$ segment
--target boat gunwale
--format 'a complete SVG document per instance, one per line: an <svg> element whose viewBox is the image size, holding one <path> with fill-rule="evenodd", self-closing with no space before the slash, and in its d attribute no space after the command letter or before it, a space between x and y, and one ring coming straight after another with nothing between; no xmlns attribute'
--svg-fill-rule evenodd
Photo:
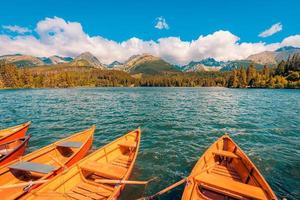
<svg viewBox="0 0 300 200"><path fill-rule="evenodd" d="M91 130L95 129L95 128L94 124L93 126L80 132L77 132L71 135L66 138L64 138L53 143L49 144L48 145L38 149L30 153L25 155L20 158L22 160L26 160L26 158L27 158L35 154L37 154L37 155L27 160L27 161L29 161L39 157L46 154L56 148L57 145L55 144L62 142L66 140L68 140L81 134L92 131L90 135L92 135L93 131ZM85 143L89 140L90 136L83 142L83 145L79 148L77 152L83 147ZM70 159L74 157L76 154L76 153L69 157ZM0 170L2 168L1 166ZM42 152L44 153L39 153ZM14 162L13 160L12 162ZM8 164L10 164L9 162ZM46 150L48 151L45 151ZM44 151L46 152L43 152Z"/></svg>
<svg viewBox="0 0 300 200"><path fill-rule="evenodd" d="M19 160L23 160L30 161L36 158L44 155L55 148L55 146L54 145L58 143L59 142L66 140L84 133L86 132L90 132L89 136L85 141L78 151L75 153L70 157L68 159L65 163L66 165L71 159L72 161L73 157L77 155L84 146L89 140L93 135L95 129L95 125L94 125L89 128L71 135L68 137L58 141L54 143L52 143L42 148L32 152L24 156L21 156L18 160L14 160L5 164L4 165L0 167L0 176L4 174L9 172L9 166L19 161ZM62 166L60 167L54 171L50 172L39 178L39 180L43 180L47 179L52 175L63 168ZM30 159L25 159L35 154L37 154L37 155ZM41 151L45 151L44 153L40 153ZM53 146L54 146L53 148L49 148Z"/></svg>
<svg viewBox="0 0 300 200"><path fill-rule="evenodd" d="M1 158L0 159L0 163L6 159L11 155L21 149L24 145L28 144L29 140L31 136L29 135L28 134L27 136L17 139L10 141L6 143L0 145L6 145L13 142L20 140L23 140L18 146L13 149L13 151L12 151L8 154ZM14 161L17 159L13 160Z"/></svg>
<svg viewBox="0 0 300 200"><path fill-rule="evenodd" d="M100 151L110 146L115 143L116 143L120 140L129 135L134 134L132 133L139 131L139 136L141 132L140 129L137 129L133 130L129 132L124 135L119 137L112 141L106 144L92 153L88 155L79 161L76 165L79 165L79 167L81 167L80 165L87 160L91 157L95 155ZM138 149L140 142L139 140L137 147L136 148L137 151ZM138 139L140 139L140 136L139 137Z"/></svg>
<svg viewBox="0 0 300 200"><path fill-rule="evenodd" d="M1 132L9 131L11 129L18 129L14 131L13 132L8 134L4 134L3 137L0 138L0 142L13 135L18 132L22 131L23 130L26 128L27 128L31 125L31 121L30 121L17 125L3 129L0 130L0 135L1 137Z"/></svg>
<svg viewBox="0 0 300 200"><path fill-rule="evenodd" d="M73 176L72 177L78 174L78 172L82 181L88 184L91 184L95 186L99 186L99 183L96 183L92 181L87 180L82 174L81 165L88 161L90 158L102 151L113 144L114 144L122 140L128 136L133 134L133 133L137 132L137 136L135 137L137 140L137 146L135 149L135 155L130 165L127 170L127 172L122 180L128 179L137 158L138 153L140 145L141 132L140 128L131 131L120 137L119 137L103 146L92 153L88 155L79 161L70 168L67 170L65 170L58 175L49 181L51 182L54 181L59 178L66 175L67 174L71 172L69 171L76 168L76 171L75 171ZM43 189L47 188L47 185L49 182L46 182L36 189L24 196L25 200L27 198L34 198L35 195L39 196L39 192L42 193L44 192ZM121 184L113 188L112 192L109 197L109 199L118 193L122 188L124 184ZM55 191L56 190L64 184L64 182L60 182L60 184L56 186L53 190Z"/></svg>
<svg viewBox="0 0 300 200"><path fill-rule="evenodd" d="M122 180L127 180L130 176L132 172L132 170L135 164L137 158L140 145L141 134L141 130L142 129L138 128L131 132L137 132L137 145L135 149L135 153L134 157L131 162L130 166L128 167L127 171ZM125 184L120 184L115 187L113 192L109 198L108 200L112 199L119 196L118 193L124 188Z"/></svg>
<svg viewBox="0 0 300 200"><path fill-rule="evenodd" d="M266 186L268 190L267 192L262 186L260 181L256 180L257 179L253 176L251 177L255 178L256 182L258 183L260 188L269 196L273 199L277 199L277 198L274 192L270 186L256 166L243 150L240 148L228 134L226 134L222 136L222 139L225 138L229 139L236 147L246 159L249 163L254 171L258 174L259 177L261 177L261 181L266 185L263 186Z"/></svg>
<svg viewBox="0 0 300 200"><path fill-rule="evenodd" d="M255 165L242 149L239 147L229 135L230 134L226 133L224 135L219 138L212 144L207 148L198 160L194 166L189 176L188 177L188 181L190 181L193 185L193 187L190 192L192 193L195 189L195 188L198 184L194 179L194 175L198 169L199 168L197 168L201 161L205 159L204 158L206 155L217 143L226 138L226 139L230 140L237 149L241 154L241 155L245 157L245 158L249 163L252 167L255 172L261 177L261 180L267 188L267 190L265 190L262 186L261 182L257 181L255 177L253 176L258 184L257 188L258 187L260 187L264 192L267 197L271 197L273 199L277 199L277 198L274 192L265 179L259 171ZM210 199L206 197L201 193L201 197L203 197L206 199ZM201 170L205 169L205 164L201 169ZM185 194L185 188L182 196ZM242 163L245 165L245 164L243 161ZM247 169L248 170L249 169L245 166ZM190 196L188 197L191 197L191 193ZM198 189L197 190L199 193Z"/></svg>
<svg viewBox="0 0 300 200"><path fill-rule="evenodd" d="M21 156L19 160L23 160L21 159L31 156L36 153L38 154L38 155L31 159L27 159L27 161L31 160L45 154L49 152L50 151L47 151L44 153L40 154L41 151L45 151L46 148L46 151L48 147L52 151L55 147L55 144L69 139L85 133L89 133L89 134L84 141L81 147L70 157L68 159L65 163L64 161L64 166L60 166L56 170L52 171L47 174L45 174L37 180L46 180L50 178L50 177L54 175L54 177L64 171L64 167L69 162L83 150L86 144L87 145L89 141L89 140L93 140L93 136L96 126L94 125L89 128L79 132L73 134L66 138L59 140L33 152L22 157ZM41 184L36 184L29 189L31 190L21 192L20 190L16 191L16 193L14 197L10 197L10 198L17 199L21 198L26 195L26 194L32 190L35 191L35 189L41 186ZM2 169L2 173L0 173L0 176L6 173L11 173L8 166L14 163L19 161L18 160L14 160L10 162L9 162L4 165L0 167L0 172ZM54 146L54 148L49 147L53 147L51 146Z"/></svg>

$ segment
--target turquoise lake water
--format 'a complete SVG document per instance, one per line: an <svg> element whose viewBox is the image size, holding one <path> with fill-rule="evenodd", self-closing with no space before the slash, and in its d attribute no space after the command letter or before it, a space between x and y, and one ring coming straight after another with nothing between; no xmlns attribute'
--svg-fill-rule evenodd
<svg viewBox="0 0 300 200"><path fill-rule="evenodd" d="M156 192L188 175L201 154L219 137L227 131L256 165L269 183L279 198L299 199L300 193L300 90L227 89L223 88L81 88L79 89L46 89L24 90L0 90L0 129L30 120L34 122L28 131L32 136L28 153L73 133L84 129L94 124L97 126L93 149L98 148L136 127L141 126L143 132L140 152L132 176L133 180L143 180L158 176L157 181L150 184L146 187L140 186L127 186L121 199L133 199ZM160 198L165 200L170 199L180 199L184 187L180 187Z"/></svg>

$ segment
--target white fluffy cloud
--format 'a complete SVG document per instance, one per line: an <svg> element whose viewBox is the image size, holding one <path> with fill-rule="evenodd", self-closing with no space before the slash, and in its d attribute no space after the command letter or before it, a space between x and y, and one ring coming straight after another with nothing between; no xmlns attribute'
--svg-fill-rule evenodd
<svg viewBox="0 0 300 200"><path fill-rule="evenodd" d="M156 28L161 30L162 29L169 29L169 26L166 21L165 18L161 17L159 17L155 20L157 21L155 27Z"/></svg>
<svg viewBox="0 0 300 200"><path fill-rule="evenodd" d="M9 30L9 31L18 33L22 34L32 32L31 30L25 27L21 27L16 25L11 26L13 25L3 25L2 28L5 29Z"/></svg>
<svg viewBox="0 0 300 200"><path fill-rule="evenodd" d="M291 46L300 47L300 35L294 35L290 36L286 38L282 41L281 46Z"/></svg>
<svg viewBox="0 0 300 200"><path fill-rule="evenodd" d="M295 35L285 38L282 42L267 44L262 42L254 43L239 42L240 38L228 31L220 30L208 35L202 35L195 40L189 41L184 41L177 37L171 37L161 38L156 41L146 41L134 37L122 42L118 42L104 38L100 36L89 36L83 29L80 23L76 22L68 22L61 18L56 17L52 18L47 18L37 23L34 34L12 36L4 34L0 35L0 55L7 54L13 54L18 53L39 56L49 56L53 55L70 56L74 57L85 51L89 51L99 58L101 62L108 64L116 60L123 62L133 55L147 53L160 57L174 64L184 65L193 60L196 61L208 57L212 57L218 60L226 60L243 59L252 54L268 50L274 50L280 47L289 45L290 46L300 47L300 35Z"/></svg>
<svg viewBox="0 0 300 200"><path fill-rule="evenodd" d="M274 24L268 29L264 31L259 34L259 37L268 37L276 33L281 31L282 29L282 25L281 23L278 23Z"/></svg>

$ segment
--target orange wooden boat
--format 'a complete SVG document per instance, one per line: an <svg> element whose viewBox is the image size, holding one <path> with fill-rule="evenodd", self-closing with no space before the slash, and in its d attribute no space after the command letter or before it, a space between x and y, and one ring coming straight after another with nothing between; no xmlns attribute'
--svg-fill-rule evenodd
<svg viewBox="0 0 300 200"><path fill-rule="evenodd" d="M213 143L210 147L197 162L189 177L188 177L184 192L182 196L182 200L207 200L214 199L212 200L243 199L261 199L265 200L270 199L277 199L277 198L271 188L256 167L246 155L232 139L226 134Z"/></svg>
<svg viewBox="0 0 300 200"><path fill-rule="evenodd" d="M116 184L115 181L123 181L128 180L136 160L140 143L140 137L141 133L140 129L136 129L110 143L96 151L80 161L75 165L28 194L22 198L28 200L39 199L48 200L52 199L59 200L90 200L99 199L103 200L106 199L113 200L117 199L125 185L123 184Z"/></svg>
<svg viewBox="0 0 300 200"><path fill-rule="evenodd" d="M31 123L32 122L26 122L26 123L11 127L1 130L0 131L0 144L4 144L4 143L24 137Z"/></svg>
<svg viewBox="0 0 300 200"><path fill-rule="evenodd" d="M34 185L26 185L22 187L14 187L14 186L34 181L39 181L51 178L63 171L65 168L69 167L78 161L86 155L92 144L95 127L94 126L86 130L75 134L64 139L58 141L24 156L17 160L8 163L0 168L0 196L7 200L19 198L27 192L39 186L38 184Z"/></svg>
<svg viewBox="0 0 300 200"><path fill-rule="evenodd" d="M0 145L0 166L1 166L22 156L24 153L28 144L30 137L31 136L26 136L23 138L17 139Z"/></svg>

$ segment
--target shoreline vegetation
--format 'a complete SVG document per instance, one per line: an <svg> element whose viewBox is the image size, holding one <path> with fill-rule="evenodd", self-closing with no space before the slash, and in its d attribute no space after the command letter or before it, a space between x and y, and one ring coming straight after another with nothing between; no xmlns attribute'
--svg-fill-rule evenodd
<svg viewBox="0 0 300 200"><path fill-rule="evenodd" d="M264 66L261 70L256 69L252 64L246 68L242 67L234 70L225 72L215 71L185 72L165 72L157 74L132 74L119 70L106 70L85 66L57 65L47 66L19 68L12 64L0 62L0 89L35 88L60 88L83 87L217 87L240 88L283 88L300 89L300 54L295 54L286 61L281 61L277 66L273 67Z"/></svg>

